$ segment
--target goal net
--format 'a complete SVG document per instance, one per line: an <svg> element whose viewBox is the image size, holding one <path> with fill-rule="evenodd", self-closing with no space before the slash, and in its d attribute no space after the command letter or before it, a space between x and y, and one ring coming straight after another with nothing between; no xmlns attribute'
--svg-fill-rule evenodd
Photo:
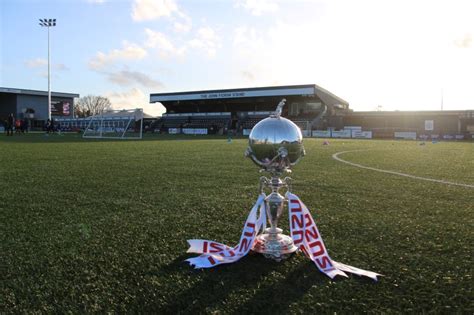
<svg viewBox="0 0 474 315"><path fill-rule="evenodd" d="M109 110L101 114L97 115L91 117L86 127L82 136L84 138L96 138L119 139L142 139L143 119L143 109L133 109L127 110Z"/></svg>

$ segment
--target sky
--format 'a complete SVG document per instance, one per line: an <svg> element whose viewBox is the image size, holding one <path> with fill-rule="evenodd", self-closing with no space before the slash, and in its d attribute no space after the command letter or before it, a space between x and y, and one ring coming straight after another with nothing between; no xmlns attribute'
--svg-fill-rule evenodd
<svg viewBox="0 0 474 315"><path fill-rule="evenodd" d="M149 93L171 92L300 84L317 84L349 102L354 111L371 110L451 110L474 109L474 0L395 0L186 0L0 0L0 87L47 90L47 29L38 24L40 18L57 18L57 26L50 29L52 85L52 91L107 96L116 109L143 107L147 113L158 116L165 110L160 104L149 104Z"/></svg>

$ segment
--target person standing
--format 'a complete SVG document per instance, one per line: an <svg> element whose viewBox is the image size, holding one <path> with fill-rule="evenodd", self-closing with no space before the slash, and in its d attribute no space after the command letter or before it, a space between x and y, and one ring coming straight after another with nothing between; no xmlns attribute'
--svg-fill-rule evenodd
<svg viewBox="0 0 474 315"><path fill-rule="evenodd" d="M21 133L22 123L21 119L17 119L15 122L15 133L19 134Z"/></svg>
<svg viewBox="0 0 474 315"><path fill-rule="evenodd" d="M7 132L7 136L13 136L13 128L15 121L13 114L14 113L10 113L10 114L7 119L7 124L6 128Z"/></svg>
<svg viewBox="0 0 474 315"><path fill-rule="evenodd" d="M49 118L46 123L45 129L46 127L46 133L49 134L51 129L51 121Z"/></svg>
<svg viewBox="0 0 474 315"><path fill-rule="evenodd" d="M22 125L22 133L26 133L24 132L28 133L29 123L28 124L28 119L24 119Z"/></svg>

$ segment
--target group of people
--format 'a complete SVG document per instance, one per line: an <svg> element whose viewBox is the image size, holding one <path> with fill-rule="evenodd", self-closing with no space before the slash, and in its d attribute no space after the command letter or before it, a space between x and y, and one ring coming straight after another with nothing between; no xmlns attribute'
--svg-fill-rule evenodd
<svg viewBox="0 0 474 315"><path fill-rule="evenodd" d="M55 124L54 120L52 119L48 119L46 123L45 128L47 134L55 132L55 131L60 132L61 132L61 128L60 123Z"/></svg>
<svg viewBox="0 0 474 315"><path fill-rule="evenodd" d="M8 136L13 136L13 132L19 134L24 133L29 131L29 123L27 119L15 119L13 113L10 113L7 118L4 122L6 134ZM55 123L54 119L48 119L44 127L47 134L55 132L61 132L61 127L59 123Z"/></svg>
<svg viewBox="0 0 474 315"><path fill-rule="evenodd" d="M5 122L5 127L7 136L13 136L13 132L15 129L15 133L23 133L28 132L28 120L26 119L23 120L19 119L15 119L13 113L10 113L7 118Z"/></svg>

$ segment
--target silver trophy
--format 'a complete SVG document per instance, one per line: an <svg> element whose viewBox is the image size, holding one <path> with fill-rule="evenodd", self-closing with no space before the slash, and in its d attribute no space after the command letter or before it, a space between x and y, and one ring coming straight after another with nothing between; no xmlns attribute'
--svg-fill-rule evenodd
<svg viewBox="0 0 474 315"><path fill-rule="evenodd" d="M249 138L249 146L246 151L245 155L261 168L261 171L270 172L271 178L263 177L260 178L260 191L263 192L266 188L272 191L265 199L267 216L270 226L261 234L257 236L255 245L253 250L262 254L266 257L279 261L288 257L297 250L291 237L283 234L281 229L277 227L278 222L283 212L284 207L287 202L286 198L278 192L282 188L291 189L291 178L287 177L281 180L282 173L291 173L291 167L297 164L301 158L306 154L302 142L303 138L299 127L291 121L280 116L286 101L284 98L278 105L275 112L255 125L251 131Z"/></svg>

